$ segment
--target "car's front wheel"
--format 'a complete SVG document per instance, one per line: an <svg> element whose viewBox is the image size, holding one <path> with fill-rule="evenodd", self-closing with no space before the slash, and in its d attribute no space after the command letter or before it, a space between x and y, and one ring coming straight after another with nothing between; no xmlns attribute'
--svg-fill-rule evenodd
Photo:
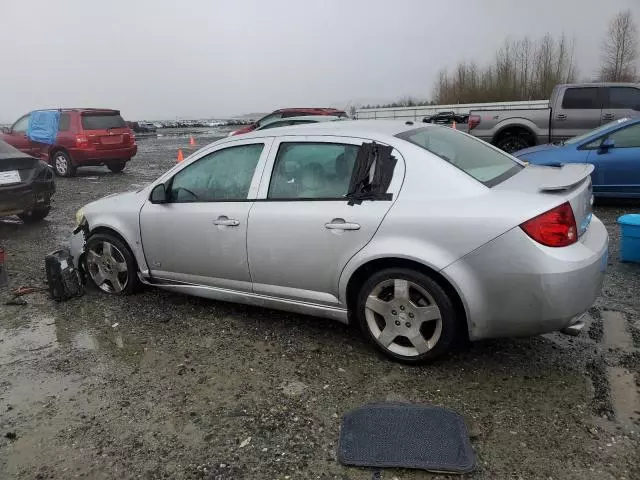
<svg viewBox="0 0 640 480"><path fill-rule="evenodd" d="M73 164L68 154L63 151L55 151L52 156L52 162L55 173L59 176L64 177L69 177L74 176L76 172L76 168Z"/></svg>
<svg viewBox="0 0 640 480"><path fill-rule="evenodd" d="M134 292L138 284L137 265L134 257L129 248L116 236L106 233L100 233L90 236L86 244L86 252L84 258L85 272L95 286L106 293L120 295L128 295Z"/></svg>
<svg viewBox="0 0 640 480"><path fill-rule="evenodd" d="M457 324L456 313L451 300L443 288L430 277L417 271L401 268L391 268L374 273L363 285L357 299L357 317L364 333L375 346L385 354L393 359L407 363L423 363L436 359L451 348L457 333Z"/></svg>
<svg viewBox="0 0 640 480"><path fill-rule="evenodd" d="M51 206L47 205L48 206L34 208L25 212L17 215L25 224L29 224L37 222L42 220L49 214Z"/></svg>

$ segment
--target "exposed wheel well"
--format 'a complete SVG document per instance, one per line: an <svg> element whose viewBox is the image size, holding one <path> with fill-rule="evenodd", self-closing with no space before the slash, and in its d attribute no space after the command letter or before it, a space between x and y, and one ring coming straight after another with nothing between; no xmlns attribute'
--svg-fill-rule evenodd
<svg viewBox="0 0 640 480"><path fill-rule="evenodd" d="M406 268L418 271L430 277L438 283L445 291L451 300L456 311L457 317L464 328L460 329L468 339L468 325L465 308L459 294L446 278L434 270L418 262L406 259L393 258L387 258L377 259L364 264L355 271L349 280L346 291L347 301L347 305L350 312L355 310L357 298L360 288L366 278L378 271L389 268Z"/></svg>
<svg viewBox="0 0 640 480"><path fill-rule="evenodd" d="M530 136L533 142L531 146L537 144L537 137L533 131L528 128L524 126L510 126L503 129L496 133L493 139L492 144L497 144L501 140L507 136L511 135L520 136Z"/></svg>

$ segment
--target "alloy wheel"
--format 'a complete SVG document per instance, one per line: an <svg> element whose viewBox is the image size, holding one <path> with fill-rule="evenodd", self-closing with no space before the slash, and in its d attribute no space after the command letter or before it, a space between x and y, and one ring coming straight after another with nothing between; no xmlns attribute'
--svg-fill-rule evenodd
<svg viewBox="0 0 640 480"><path fill-rule="evenodd" d="M67 174L68 170L68 165L67 158L63 155L56 155L55 160L55 166L56 170L60 176L64 176Z"/></svg>
<svg viewBox="0 0 640 480"><path fill-rule="evenodd" d="M434 348L442 335L442 314L434 299L422 286L405 279L395 278L382 281L375 286L367 298L365 304L365 317L367 325L376 342L390 352L406 357L415 357L423 354Z"/></svg>
<svg viewBox="0 0 640 480"><path fill-rule="evenodd" d="M88 272L96 286L105 292L110 293L120 293L126 288L129 280L129 274L126 260L122 252L114 245L107 241L103 241L91 246L86 255L86 263Z"/></svg>

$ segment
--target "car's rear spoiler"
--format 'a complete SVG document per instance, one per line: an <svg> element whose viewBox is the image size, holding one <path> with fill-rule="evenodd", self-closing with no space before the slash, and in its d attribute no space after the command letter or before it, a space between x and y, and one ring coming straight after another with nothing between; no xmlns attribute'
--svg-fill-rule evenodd
<svg viewBox="0 0 640 480"><path fill-rule="evenodd" d="M545 182L539 187L539 191L543 192L568 190L581 183L593 172L594 166L590 164L564 164L559 167L530 166L527 168L552 168L556 170L556 174L548 177L550 178L545 178Z"/></svg>

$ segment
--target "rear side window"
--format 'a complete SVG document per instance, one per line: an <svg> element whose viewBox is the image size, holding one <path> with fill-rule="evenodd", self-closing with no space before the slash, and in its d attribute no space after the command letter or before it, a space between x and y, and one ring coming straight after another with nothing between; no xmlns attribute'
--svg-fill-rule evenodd
<svg viewBox="0 0 640 480"><path fill-rule="evenodd" d="M68 131L69 129L70 121L70 117L68 113L62 113L60 114L58 130L61 131Z"/></svg>
<svg viewBox="0 0 640 480"><path fill-rule="evenodd" d="M566 90L563 98L562 105L562 109L600 109L601 107L598 95L598 88L594 87L586 87L584 88L570 88Z"/></svg>
<svg viewBox="0 0 640 480"><path fill-rule="evenodd" d="M344 199L348 192L351 179L359 147L355 145L323 143L300 142L302 143L283 143L279 148L273 171L268 194L268 199Z"/></svg>
<svg viewBox="0 0 640 480"><path fill-rule="evenodd" d="M637 111L640 111L640 89L629 87L611 87L609 90L609 100L607 108L614 109L629 109Z"/></svg>
<svg viewBox="0 0 640 480"><path fill-rule="evenodd" d="M488 187L495 186L519 172L523 167L507 154L495 149L471 136L463 134L451 128L435 126L415 129L395 135L430 152L463 171Z"/></svg>
<svg viewBox="0 0 640 480"><path fill-rule="evenodd" d="M81 116L82 127L86 130L104 130L114 128L125 128L126 124L122 117L118 114L102 115L85 115L87 114Z"/></svg>

